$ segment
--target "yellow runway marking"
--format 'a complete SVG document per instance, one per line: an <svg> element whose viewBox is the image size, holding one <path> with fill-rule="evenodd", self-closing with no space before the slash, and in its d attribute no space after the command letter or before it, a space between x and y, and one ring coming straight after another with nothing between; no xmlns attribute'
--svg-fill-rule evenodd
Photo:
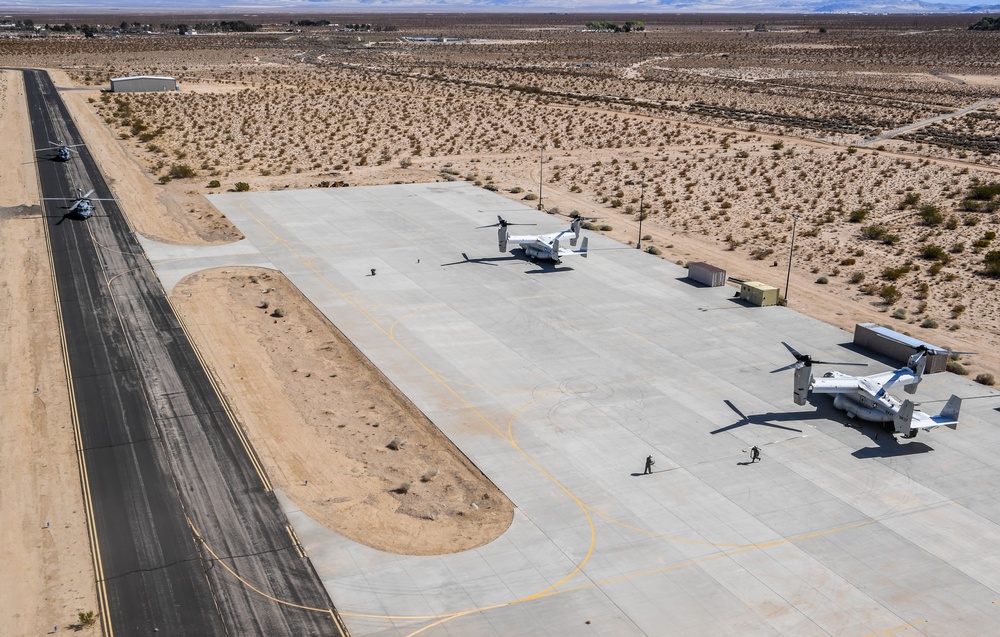
<svg viewBox="0 0 1000 637"><path fill-rule="evenodd" d="M184 516L193 533L197 541L210 553L214 560L241 583L248 588L263 597L278 604L300 609L328 614L335 620L335 616L332 609L326 608L311 607L279 599L268 594L245 579L237 573L220 557L213 551L211 547L200 534L189 517Z"/></svg>

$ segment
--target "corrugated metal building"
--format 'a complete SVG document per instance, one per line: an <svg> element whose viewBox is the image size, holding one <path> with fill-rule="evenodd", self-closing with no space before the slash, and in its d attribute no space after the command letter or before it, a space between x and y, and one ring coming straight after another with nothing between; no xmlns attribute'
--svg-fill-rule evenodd
<svg viewBox="0 0 1000 637"><path fill-rule="evenodd" d="M110 78L112 92L120 93L129 92L156 92L177 91L176 79L172 77L150 76L128 76L130 77Z"/></svg>
<svg viewBox="0 0 1000 637"><path fill-rule="evenodd" d="M687 265L688 273L688 278L712 287L721 286L725 285L726 279L726 270L703 262L692 262Z"/></svg>
<svg viewBox="0 0 1000 637"><path fill-rule="evenodd" d="M888 357L905 365L912 355L917 353L920 348L928 348L933 351L926 352L926 361L925 373L934 373L946 371L947 364L949 355L941 348L874 323L858 323L855 328L854 339L854 344L861 346Z"/></svg>

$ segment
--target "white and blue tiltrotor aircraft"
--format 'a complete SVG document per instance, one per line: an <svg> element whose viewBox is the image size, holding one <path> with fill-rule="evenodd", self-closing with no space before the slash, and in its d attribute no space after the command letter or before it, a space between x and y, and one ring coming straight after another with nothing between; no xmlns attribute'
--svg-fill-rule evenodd
<svg viewBox="0 0 1000 637"><path fill-rule="evenodd" d="M571 247L575 247L580 237L583 218L579 217L574 218L569 229L560 232L540 235L510 235L508 230L509 226L532 225L537 224L528 224L510 223L498 215L498 223L478 227L483 228L494 227L498 228L499 251L505 254L509 242L519 244L529 258L534 259L549 260L559 264L562 257L575 256L587 257L588 239L584 237L579 250L567 249L560 246L567 238Z"/></svg>
<svg viewBox="0 0 1000 637"><path fill-rule="evenodd" d="M896 370L862 377L854 376L835 371L828 372L818 379L812 375L812 364L867 365L862 363L833 362L813 360L811 356L802 354L783 341L784 346L795 356L796 362L773 371L795 370L793 396L796 404L804 406L810 392L834 395L834 406L847 412L848 416L875 422L893 423L894 432L906 438L914 438L919 430L930 430L943 426L955 427L958 423L962 399L956 395L952 395L941 412L935 416L915 409L915 403L909 399L901 400L888 392L894 386L902 386L907 394L914 394L921 380L925 369L927 348L922 348L909 358L907 365Z"/></svg>

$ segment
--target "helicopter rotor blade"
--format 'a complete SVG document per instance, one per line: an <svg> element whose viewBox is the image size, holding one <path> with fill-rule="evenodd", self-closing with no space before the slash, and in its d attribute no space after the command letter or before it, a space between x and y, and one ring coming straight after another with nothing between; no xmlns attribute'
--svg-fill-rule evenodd
<svg viewBox="0 0 1000 637"><path fill-rule="evenodd" d="M95 191L95 189L91 189L91 190L81 197L81 198L85 199L90 197Z"/></svg>

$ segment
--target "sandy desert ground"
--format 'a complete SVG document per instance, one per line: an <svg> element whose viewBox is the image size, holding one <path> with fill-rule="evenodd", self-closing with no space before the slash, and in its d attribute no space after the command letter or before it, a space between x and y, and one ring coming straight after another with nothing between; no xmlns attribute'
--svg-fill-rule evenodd
<svg viewBox="0 0 1000 637"><path fill-rule="evenodd" d="M221 243L240 235L202 196L246 183L252 191L464 179L534 207L540 201L551 214L598 216L593 229L634 245L643 206L642 247L675 262L706 261L726 268L731 276L784 286L793 221L796 235L788 301L793 308L848 330L861 321L876 321L941 346L978 352L959 361L971 376L1000 372L1000 310L995 280L984 275L984 256L996 249L998 197L987 186L1000 180L1000 82L997 33L969 32L969 16L669 18L646 17L646 34L580 33L571 16L458 17L379 16L399 31L352 34L274 24L257 34L0 41L2 64L51 68L64 97L136 229L154 239L180 243ZM347 535L381 548L408 553L446 552L480 544L501 533L511 518L510 504L397 395L277 273L231 270L199 274L178 286L171 298L266 461L273 481L306 511ZM102 94L109 76L162 73L179 77L181 92L161 94ZM278 324L260 306L271 295L289 310ZM402 39L444 34L481 40L445 44ZM344 472L323 465L331 453L343 459ZM4 460L28 452L5 441ZM385 448L396 435L408 441L400 451ZM492 505L468 514L485 493ZM48 366L61 365L57 349L48 352ZM361 373L372 374L365 382L343 382ZM4 259L28 259L11 249ZM409 493L392 493L408 481Z"/></svg>

